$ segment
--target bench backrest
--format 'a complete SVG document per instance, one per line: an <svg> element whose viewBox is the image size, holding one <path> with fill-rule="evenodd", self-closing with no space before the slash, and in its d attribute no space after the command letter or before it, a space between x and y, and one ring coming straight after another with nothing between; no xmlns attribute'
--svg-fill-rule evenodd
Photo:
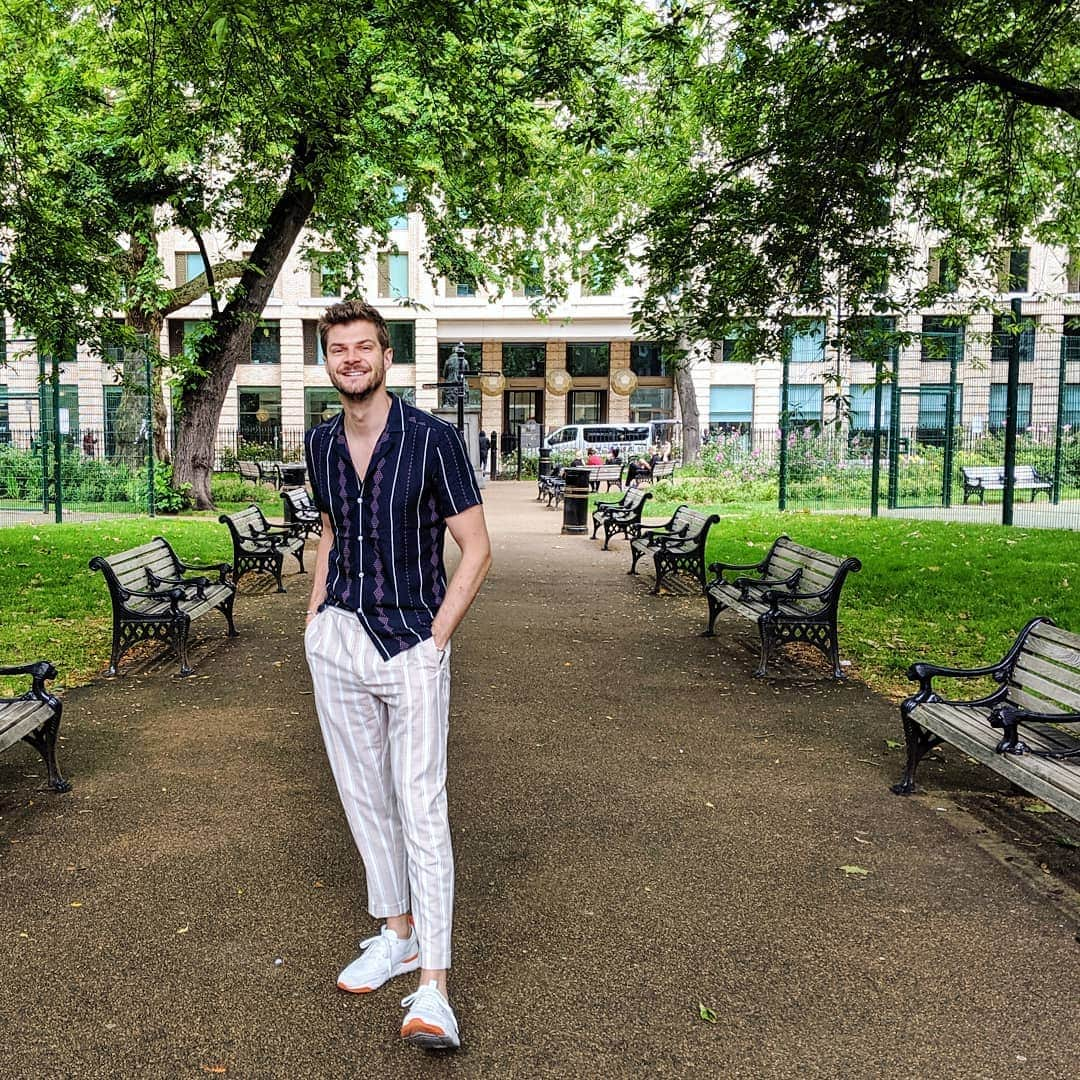
<svg viewBox="0 0 1080 1080"><path fill-rule="evenodd" d="M644 506L645 502L653 497L651 492L638 488L630 488L625 493L621 503L621 509L628 511L640 513Z"/></svg>
<svg viewBox="0 0 1080 1080"><path fill-rule="evenodd" d="M1034 620L1022 633L1008 683L1007 699L1015 705L1031 711L1048 713L1080 712L1080 636L1057 627L1047 620Z"/></svg>
<svg viewBox="0 0 1080 1080"><path fill-rule="evenodd" d="M1049 481L1043 481L1033 466L1016 464L1013 471L1014 477L1014 482L1017 486L1022 485L1033 485L1044 483L1049 487Z"/></svg>
<svg viewBox="0 0 1080 1080"><path fill-rule="evenodd" d="M287 511L300 512L318 512L305 487L293 487L291 488L283 488L281 492L283 503Z"/></svg>
<svg viewBox="0 0 1080 1080"><path fill-rule="evenodd" d="M238 471L242 479L258 482L261 478L261 472L257 463L253 461L242 460L238 462Z"/></svg>
<svg viewBox="0 0 1080 1080"><path fill-rule="evenodd" d="M607 465L594 466L590 467L590 478L592 482L605 481L616 481L621 478L622 470L622 465L618 464L605 464Z"/></svg>
<svg viewBox="0 0 1080 1080"><path fill-rule="evenodd" d="M1002 483L1002 468L998 466L962 466L961 469L965 482L970 486L993 484L997 485Z"/></svg>
<svg viewBox="0 0 1080 1080"><path fill-rule="evenodd" d="M651 473L654 480L663 478L673 476L675 465L674 461L659 461L652 468Z"/></svg>
<svg viewBox="0 0 1080 1080"><path fill-rule="evenodd" d="M266 531L267 521L258 506L252 505L241 510L220 515L219 521L228 525L234 536L243 539L248 539L264 535Z"/></svg>
<svg viewBox="0 0 1080 1080"><path fill-rule="evenodd" d="M764 576L773 579L786 579L799 570L799 577L793 591L801 593L830 592L822 599L826 603L836 603L844 580L849 572L861 570L859 559L839 557L795 543L789 537L781 535L774 543L767 557Z"/></svg>
<svg viewBox="0 0 1080 1080"><path fill-rule="evenodd" d="M688 543L703 543L712 524L720 520L718 515L707 515L683 506L676 510L670 523L671 531L679 535Z"/></svg>
<svg viewBox="0 0 1080 1080"><path fill-rule="evenodd" d="M149 571L161 578L182 576L182 569L172 548L164 538L158 536L146 544L111 555L91 558L89 568L103 573L111 593L116 600L119 589L146 591L150 589Z"/></svg>

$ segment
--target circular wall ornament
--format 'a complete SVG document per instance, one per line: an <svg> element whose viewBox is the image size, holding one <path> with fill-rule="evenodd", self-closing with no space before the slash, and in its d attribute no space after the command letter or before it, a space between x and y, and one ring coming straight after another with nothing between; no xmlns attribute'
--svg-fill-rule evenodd
<svg viewBox="0 0 1080 1080"><path fill-rule="evenodd" d="M564 395L572 389L573 385L573 378L565 369L552 369L547 372L545 380L545 384L548 391L553 394L559 396Z"/></svg>
<svg viewBox="0 0 1080 1080"><path fill-rule="evenodd" d="M633 393L638 385L638 377L630 368L621 368L612 371L609 378L610 387L617 394L627 396Z"/></svg>
<svg viewBox="0 0 1080 1080"><path fill-rule="evenodd" d="M497 396L501 394L506 386L506 381L504 376L500 373L493 373L482 375L480 379L480 388L482 393L487 396Z"/></svg>
<svg viewBox="0 0 1080 1080"><path fill-rule="evenodd" d="M269 412L264 408L260 408L255 415L256 419L261 423L266 423L270 418Z"/></svg>

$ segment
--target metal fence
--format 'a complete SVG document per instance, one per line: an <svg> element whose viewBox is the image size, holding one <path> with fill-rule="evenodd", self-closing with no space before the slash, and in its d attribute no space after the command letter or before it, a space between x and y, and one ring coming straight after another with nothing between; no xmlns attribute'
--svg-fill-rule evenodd
<svg viewBox="0 0 1080 1080"><path fill-rule="evenodd" d="M102 515L154 513L154 415L151 390L152 369L149 360L141 353L111 358L116 381L102 386L100 358L63 362L57 358L39 357L36 379L23 384L8 382L0 406L0 522L89 520Z"/></svg>

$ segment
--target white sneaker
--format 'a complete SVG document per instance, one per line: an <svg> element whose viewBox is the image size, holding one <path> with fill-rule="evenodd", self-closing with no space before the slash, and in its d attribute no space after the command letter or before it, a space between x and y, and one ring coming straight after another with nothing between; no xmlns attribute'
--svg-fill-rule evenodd
<svg viewBox="0 0 1080 1080"><path fill-rule="evenodd" d="M337 983L339 989L352 993L366 993L377 989L392 977L414 971L420 968L418 940L414 929L410 928L409 938L402 940L388 926L383 926L379 934L360 943L361 954L340 973Z"/></svg>
<svg viewBox="0 0 1080 1080"><path fill-rule="evenodd" d="M458 1026L453 1010L433 980L402 1000L401 1005L407 1009L401 1030L401 1037L407 1042L425 1049L457 1049L460 1045Z"/></svg>

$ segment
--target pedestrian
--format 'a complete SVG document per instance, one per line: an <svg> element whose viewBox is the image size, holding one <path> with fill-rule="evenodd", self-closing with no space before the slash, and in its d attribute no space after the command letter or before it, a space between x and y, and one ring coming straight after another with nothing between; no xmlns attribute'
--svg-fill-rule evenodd
<svg viewBox="0 0 1080 1080"><path fill-rule="evenodd" d="M307 472L323 524L306 619L305 646L323 738L346 816L365 868L369 913L385 922L376 935L361 942L361 954L340 972L337 987L357 994L375 990L392 977L419 970L419 988L403 1000L402 1039L428 1049L451 1049L460 1045L458 1025L446 992L451 953L454 871L446 792L446 752L449 709L451 637L476 595L490 565L490 548L479 491L460 435L454 427L387 392L385 380L393 358L384 316L362 301L348 301L328 307L318 325L329 378L341 397L343 411L306 433ZM448 583L442 560L446 529L462 551L459 565Z"/></svg>
<svg viewBox="0 0 1080 1080"><path fill-rule="evenodd" d="M478 437L478 446L480 461L481 474L487 476L489 465L490 438L480 429Z"/></svg>
<svg viewBox="0 0 1080 1080"><path fill-rule="evenodd" d="M598 449L594 447L590 447L588 450L588 455L586 460L586 464L591 467L598 466L603 464L603 459Z"/></svg>

